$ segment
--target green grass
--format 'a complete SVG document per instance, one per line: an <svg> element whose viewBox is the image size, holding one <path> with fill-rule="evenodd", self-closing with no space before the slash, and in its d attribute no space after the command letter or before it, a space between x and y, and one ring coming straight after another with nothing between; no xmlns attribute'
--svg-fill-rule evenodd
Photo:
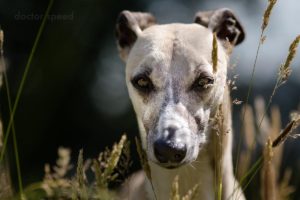
<svg viewBox="0 0 300 200"><path fill-rule="evenodd" d="M5 132L3 144L2 149L0 153L0 163L3 162L4 155L5 155L8 138L10 134L11 131L13 135L13 144L17 169L18 181L20 195L20 199L24 200L23 191L22 178L21 173L17 143L16 136L16 131L14 125L14 118L17 107L25 84L30 67L37 48L41 35L43 31L49 14L54 1L50 0L43 19L38 31L37 35L36 37L25 68L17 93L15 101L12 107L12 104L8 82L6 74L4 74L5 83L6 87L8 102L10 114L10 119L7 126L7 130Z"/></svg>

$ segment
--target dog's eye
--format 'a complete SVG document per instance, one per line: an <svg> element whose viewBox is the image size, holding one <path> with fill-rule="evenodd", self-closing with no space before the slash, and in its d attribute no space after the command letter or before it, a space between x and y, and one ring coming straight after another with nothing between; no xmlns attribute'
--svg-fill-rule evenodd
<svg viewBox="0 0 300 200"><path fill-rule="evenodd" d="M149 77L142 75L143 76L138 76L134 78L133 77L132 83L135 88L143 92L147 92L147 93L154 89L154 87Z"/></svg>
<svg viewBox="0 0 300 200"><path fill-rule="evenodd" d="M193 83L192 88L192 89L201 90L206 89L212 86L214 82L214 81L213 77L200 77Z"/></svg>

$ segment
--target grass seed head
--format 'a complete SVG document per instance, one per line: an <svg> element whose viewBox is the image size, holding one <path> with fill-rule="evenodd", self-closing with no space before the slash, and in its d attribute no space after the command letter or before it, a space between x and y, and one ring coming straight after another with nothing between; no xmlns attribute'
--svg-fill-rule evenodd
<svg viewBox="0 0 300 200"><path fill-rule="evenodd" d="M176 175L172 183L171 193L170 196L170 200L180 200L179 189L179 179L178 175Z"/></svg>
<svg viewBox="0 0 300 200"><path fill-rule="evenodd" d="M288 124L278 137L273 141L272 146L274 148L280 145L286 140L293 130L295 130L300 124L300 115L296 113L295 113L290 117L292 117L291 121Z"/></svg>
<svg viewBox="0 0 300 200"><path fill-rule="evenodd" d="M213 35L213 42L212 46L213 46L212 52L212 56L213 70L214 74L217 70L218 56L218 50L217 37L215 32Z"/></svg>
<svg viewBox="0 0 300 200"><path fill-rule="evenodd" d="M188 191L186 195L182 197L182 200L195 200L199 198L197 198L199 187L199 186L197 183L193 188Z"/></svg>
<svg viewBox="0 0 300 200"><path fill-rule="evenodd" d="M77 165L77 174L76 176L77 182L79 186L80 187L84 186L84 182L85 176L84 178L83 162L84 162L83 159L83 151L82 148L79 152L78 160Z"/></svg>
<svg viewBox="0 0 300 200"><path fill-rule="evenodd" d="M261 27L262 31L264 31L268 25L270 19L271 13L275 4L276 4L277 0L269 0L268 6L267 7L264 13L262 26Z"/></svg>
<svg viewBox="0 0 300 200"><path fill-rule="evenodd" d="M289 52L287 57L284 63L284 64L281 65L279 69L278 79L279 85L281 85L285 83L291 74L292 70L290 65L294 58L296 54L298 45L300 41L300 35L298 35L291 44L289 48Z"/></svg>

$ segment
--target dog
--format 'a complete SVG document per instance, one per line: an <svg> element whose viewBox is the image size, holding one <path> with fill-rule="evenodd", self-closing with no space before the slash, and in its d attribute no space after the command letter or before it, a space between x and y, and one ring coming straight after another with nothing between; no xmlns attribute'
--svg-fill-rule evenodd
<svg viewBox="0 0 300 200"><path fill-rule="evenodd" d="M149 13L122 11L117 19L116 30L117 45L121 59L126 63L126 82L128 90L137 118L143 148L146 153L151 171L151 183L142 171L132 176L127 193L127 198L136 200L149 199L168 200L170 194L171 186L175 176L179 175L179 191L182 196L198 183L198 199L205 200L215 199L216 189L215 184L216 156L214 130L212 120L216 115L221 105L225 130L223 138L221 167L222 175L222 199L229 199L233 194L238 194L238 199L246 199L234 177L232 159L231 103L227 80L227 71L230 53L233 46L240 44L244 39L245 35L243 27L233 12L229 9L224 8L212 11L198 12L193 23L189 24L176 23L161 25L157 24L155 18ZM212 55L214 34L217 39L217 69L213 70Z"/></svg>

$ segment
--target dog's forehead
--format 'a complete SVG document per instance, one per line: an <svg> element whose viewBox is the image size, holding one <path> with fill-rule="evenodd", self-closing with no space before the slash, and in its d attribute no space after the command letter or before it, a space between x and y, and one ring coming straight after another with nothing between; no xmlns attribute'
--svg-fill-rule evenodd
<svg viewBox="0 0 300 200"><path fill-rule="evenodd" d="M165 25L155 25L150 27L143 31L141 35L139 36L130 53L129 57L127 61L127 67L134 68L146 62L158 63L167 66L171 63L172 59L179 58L179 57L183 58L189 62L201 63L205 59L210 61L211 57L212 41L212 32L207 28L197 24L169 24Z"/></svg>
<svg viewBox="0 0 300 200"><path fill-rule="evenodd" d="M141 41L150 42L159 47L163 47L163 41L174 43L174 40L183 43L188 47L192 47L200 51L208 48L202 48L208 45L212 39L212 32L208 29L198 24L183 24L173 23L175 24L157 25L152 26L145 30L140 38Z"/></svg>

